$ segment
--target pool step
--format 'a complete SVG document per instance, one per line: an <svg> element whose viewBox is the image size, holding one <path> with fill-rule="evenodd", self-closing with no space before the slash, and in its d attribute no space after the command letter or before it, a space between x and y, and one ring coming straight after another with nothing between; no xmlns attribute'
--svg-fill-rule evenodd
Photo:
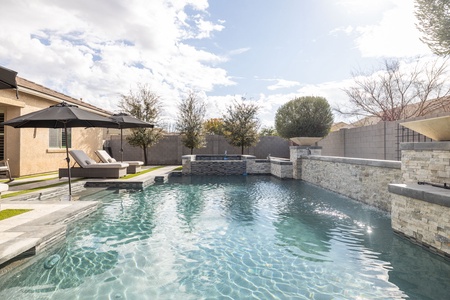
<svg viewBox="0 0 450 300"><path fill-rule="evenodd" d="M62 203L51 203L44 205L38 202L24 202L15 201L7 203L3 203L1 208L21 208L26 205L32 211L0 221L0 239L0 272L9 265L40 253L65 239L67 224L80 219L96 211L100 204L96 201L77 201ZM51 209L47 208L46 205L51 206Z"/></svg>

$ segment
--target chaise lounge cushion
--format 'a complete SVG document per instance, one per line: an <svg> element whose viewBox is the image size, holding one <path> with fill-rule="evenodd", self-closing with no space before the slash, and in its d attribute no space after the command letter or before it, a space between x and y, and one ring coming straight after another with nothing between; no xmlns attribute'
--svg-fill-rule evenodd
<svg viewBox="0 0 450 300"><path fill-rule="evenodd" d="M141 161L125 161L124 163L130 164L129 165L126 172L129 174L134 174L141 171L141 167L144 163ZM102 162L107 163L113 163L117 161L109 155L105 150L96 150L95 152Z"/></svg>
<svg viewBox="0 0 450 300"><path fill-rule="evenodd" d="M80 150L71 150L70 153L72 157L73 157L80 167L88 169L91 168L124 168L129 166L129 164L127 163L98 163L96 162L87 155L84 151Z"/></svg>
<svg viewBox="0 0 450 300"><path fill-rule="evenodd" d="M96 150L95 152L100 159L103 163L112 163L117 161L109 155L105 150ZM130 165L137 165L142 166L144 162L140 161L126 161L123 163L127 163Z"/></svg>

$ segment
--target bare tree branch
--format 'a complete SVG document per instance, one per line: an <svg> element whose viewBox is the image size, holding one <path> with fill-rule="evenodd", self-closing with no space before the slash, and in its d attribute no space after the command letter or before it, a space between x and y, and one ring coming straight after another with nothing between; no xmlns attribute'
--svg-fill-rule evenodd
<svg viewBox="0 0 450 300"><path fill-rule="evenodd" d="M418 58L411 64L401 64L399 60L385 60L382 70L375 71L370 74L362 72L353 72L352 75L354 82L353 86L343 89L348 97L351 106L346 108L338 107L333 109L341 114L351 116L373 116L383 121L391 121L426 115L438 109L448 110L450 106L448 97L450 93L449 85L450 81L446 70L448 59L435 59L431 61L426 61Z"/></svg>

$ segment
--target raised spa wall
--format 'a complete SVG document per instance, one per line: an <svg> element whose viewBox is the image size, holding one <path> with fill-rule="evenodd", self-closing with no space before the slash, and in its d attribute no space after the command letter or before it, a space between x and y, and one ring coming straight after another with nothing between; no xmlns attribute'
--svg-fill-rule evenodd
<svg viewBox="0 0 450 300"><path fill-rule="evenodd" d="M267 157L267 159L256 159L256 157L251 155L184 155L182 158L182 171L183 175L245 175L270 174L280 178L292 178L293 170L293 164L289 159Z"/></svg>

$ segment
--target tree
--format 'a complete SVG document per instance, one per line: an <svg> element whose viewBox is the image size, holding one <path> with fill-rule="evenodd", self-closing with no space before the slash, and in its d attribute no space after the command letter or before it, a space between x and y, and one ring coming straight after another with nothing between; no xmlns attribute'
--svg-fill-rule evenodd
<svg viewBox="0 0 450 300"><path fill-rule="evenodd" d="M402 65L399 60L385 60L383 69L369 74L362 72L353 73L353 86L343 89L349 98L351 108L335 108L339 113L352 116L373 116L378 118L383 121L391 121L426 115L438 109L444 110L448 110L448 101L446 97L449 93L448 77L446 73L446 67L447 59L443 60L437 59L430 61L424 61L417 59L411 64L406 64Z"/></svg>
<svg viewBox="0 0 450 300"><path fill-rule="evenodd" d="M277 136L278 134L275 128L273 127L264 127L260 130L259 135L262 136Z"/></svg>
<svg viewBox="0 0 450 300"><path fill-rule="evenodd" d="M277 111L275 118L275 126L277 131L280 136L285 138L300 137L322 137L327 135L333 123L333 116L331 108L326 99L322 97L307 96L305 97L298 97L282 105Z"/></svg>
<svg viewBox="0 0 450 300"><path fill-rule="evenodd" d="M256 104L241 102L239 103L235 101L233 104L227 107L227 112L223 116L223 128L224 136L232 146L241 147L241 154L244 154L244 148L255 145L259 140L258 131L260 123L256 116L259 108Z"/></svg>
<svg viewBox="0 0 450 300"><path fill-rule="evenodd" d="M121 95L120 108L125 112L141 120L158 125L158 124L162 110L159 97L154 93L145 85L138 85L138 89L137 92L130 91L128 95ZM130 145L141 148L144 152L144 161L145 165L148 165L147 149L159 142L159 140L164 137L162 129L155 126L154 128L140 128L132 129L132 135L126 138Z"/></svg>
<svg viewBox="0 0 450 300"><path fill-rule="evenodd" d="M427 44L434 53L438 55L445 56L450 55L450 0L416 0L415 10L415 14L418 20L416 27L425 35L420 40Z"/></svg>
<svg viewBox="0 0 450 300"><path fill-rule="evenodd" d="M206 120L203 125L205 132L208 134L223 135L223 125L224 123L222 119L220 118L213 118Z"/></svg>
<svg viewBox="0 0 450 300"><path fill-rule="evenodd" d="M182 135L182 141L183 145L191 150L191 154L193 154L193 149L204 147L205 143L205 139L204 135L203 124L206 110L204 103L201 102L193 92L190 92L186 98L178 105L179 111L178 118L176 124L176 128L178 132Z"/></svg>

